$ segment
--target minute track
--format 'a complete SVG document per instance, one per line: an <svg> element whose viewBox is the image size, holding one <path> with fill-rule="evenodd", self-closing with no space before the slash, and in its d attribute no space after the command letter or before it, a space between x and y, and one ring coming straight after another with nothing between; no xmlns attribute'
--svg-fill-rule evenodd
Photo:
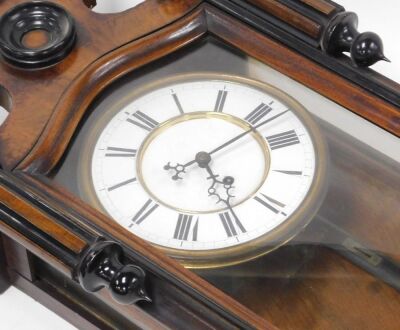
<svg viewBox="0 0 400 330"><path fill-rule="evenodd" d="M262 88L249 88L244 84L227 81L211 80L168 84L152 85L150 93L141 91L138 101L121 108L120 115L110 124L96 148L95 162L93 166L96 176L97 194L107 212L131 232L165 250L168 254L179 255L190 264L194 255L223 255L222 251L254 250L253 240L262 241L264 235L272 234L279 225L291 221L291 217L305 196L314 178L314 158L313 145L308 128L297 115L297 106L278 95L264 93ZM278 134L285 133L283 138L278 137L278 144L294 138L293 129L302 147L283 147L273 154L266 138ZM188 156L194 156L201 151L211 160L206 165L199 157L190 169L178 164L174 160L186 160ZM105 182L124 181L134 176L138 177L138 182L129 184L111 191L103 190ZM148 130L136 125L126 122L127 118L147 126ZM229 193L232 197L227 201L226 184L231 185ZM262 196L260 192L280 203L283 207ZM216 264L212 257L204 257L211 265ZM271 207L274 211L255 199L255 196ZM177 176L171 180L176 171L183 171ZM217 109L222 111L213 111L217 102ZM149 117L154 121L149 125Z"/></svg>

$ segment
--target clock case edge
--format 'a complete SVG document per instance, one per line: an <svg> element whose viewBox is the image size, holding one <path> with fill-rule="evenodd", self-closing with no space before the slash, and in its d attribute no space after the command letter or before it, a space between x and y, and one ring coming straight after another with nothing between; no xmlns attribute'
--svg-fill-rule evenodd
<svg viewBox="0 0 400 330"><path fill-rule="evenodd" d="M203 6L195 11L197 12L190 14L193 16L186 18L186 23L191 22L196 17L199 30L195 32L199 35L195 38L189 38L191 41L204 35L207 31L215 34L229 42L238 43L240 38L236 41L234 36L230 35L231 30L227 27L234 25L237 21L208 5L201 5ZM13 174L23 180L24 184L30 185L36 189L39 189L46 192L46 203L50 197L51 200L56 193L50 188L45 188L45 183L38 177L50 171L51 169L57 161L53 162L57 157L54 157L49 163L49 158L44 157L45 153L37 153L36 149L31 155L31 162L28 157ZM103 228L99 230L93 230L90 225L86 225L82 226L80 220L77 222L79 223L78 228L70 227L71 219L59 219L55 222L60 222L67 232L78 233L77 237L85 236L82 232L82 227L89 230L91 239L83 237L83 241L88 244L83 246L81 252L87 248L100 238L108 235L105 233ZM32 244L29 241L41 242L36 238L32 237L27 240L20 240L24 244L30 246L31 250L38 254L43 258L47 260L49 250L53 252L49 253L53 255L57 253L55 247L51 248L49 244L44 241L38 251L32 246L41 244ZM247 30L247 34L252 33L258 37L254 39L252 37L250 42L256 42L267 40L260 33L256 33L242 24L241 25L242 31L237 33L242 33ZM376 107L380 104L385 104L385 109L393 109L393 108L380 99L375 99L369 95L369 108ZM58 257L53 266L61 268L58 264L59 259L63 260L62 264L68 264L65 257ZM36 202L37 197L32 198L33 197L26 196L30 203ZM83 212L89 217L93 217L93 210ZM254 317L253 324L266 324L258 320ZM71 206L67 202L62 213ZM10 231L7 233L11 236L15 236L15 232ZM128 246L131 244L126 244L127 250L132 250L132 246ZM68 135L64 135L63 140L69 141ZM82 256L78 252L76 262ZM178 277L179 270L178 269L173 273ZM369 94L357 89L360 94ZM46 250L48 253L40 253L39 250ZM145 250L151 251L151 248L146 246ZM211 287L205 284L205 286L208 290ZM68 269L73 268L73 265L69 265ZM83 209L83 204L77 207ZM165 258L159 255L155 258ZM262 51L258 49L253 52L259 52ZM115 239L119 234L113 237L109 237ZM279 68L279 63L274 64ZM9 190L13 190L13 188L8 187ZM260 58L263 55L257 54ZM10 179L14 182L14 177ZM66 247L61 244L61 248ZM351 104L347 107L352 108ZM77 118L76 123L80 120ZM275 44L278 48L279 44ZM345 103L345 99L341 101ZM86 222L82 219L82 223ZM135 261L139 258L135 257ZM194 282L198 282L197 278ZM55 241L60 243L57 239ZM174 265L171 267L178 267ZM185 281L190 277L186 274L188 277ZM224 308L228 309L226 305ZM63 150L59 153L62 154ZM71 221L75 224L75 221ZM153 250L151 253L155 253ZM98 215L94 212L97 217Z"/></svg>

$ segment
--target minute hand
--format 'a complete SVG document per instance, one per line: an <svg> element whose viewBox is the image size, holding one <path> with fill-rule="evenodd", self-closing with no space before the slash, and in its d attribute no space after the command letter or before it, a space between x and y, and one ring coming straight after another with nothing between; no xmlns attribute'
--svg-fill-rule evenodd
<svg viewBox="0 0 400 330"><path fill-rule="evenodd" d="M258 128L270 122L286 113L291 110L286 110L262 122L248 130L240 134L233 138L216 148L209 152L209 155L213 154L218 151L233 143L238 140L257 129Z"/></svg>
<svg viewBox="0 0 400 330"><path fill-rule="evenodd" d="M289 109L288 109L270 118L265 120L248 130L240 134L221 145L209 152L207 154L211 155L215 153L233 143L250 133L254 131L258 128L272 121L290 111ZM191 165L195 163L196 161L197 160L193 160L182 166L186 167Z"/></svg>

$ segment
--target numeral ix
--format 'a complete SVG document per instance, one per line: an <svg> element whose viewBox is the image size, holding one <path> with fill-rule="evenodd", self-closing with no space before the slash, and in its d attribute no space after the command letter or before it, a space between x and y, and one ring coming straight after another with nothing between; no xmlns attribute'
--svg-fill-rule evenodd
<svg viewBox="0 0 400 330"><path fill-rule="evenodd" d="M137 150L136 149L132 149L113 147L109 147L108 146L107 151L110 151L105 154L106 157L135 157L137 152Z"/></svg>

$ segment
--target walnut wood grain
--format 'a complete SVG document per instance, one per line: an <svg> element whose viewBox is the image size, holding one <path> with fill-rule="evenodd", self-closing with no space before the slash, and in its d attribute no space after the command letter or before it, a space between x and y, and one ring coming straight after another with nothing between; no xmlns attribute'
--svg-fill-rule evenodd
<svg viewBox="0 0 400 330"><path fill-rule="evenodd" d="M274 0L249 0L247 1L257 6L262 9L266 12L278 18L301 31L314 38L318 38L321 32L322 26L318 23L288 7L278 1Z"/></svg>
<svg viewBox="0 0 400 330"><path fill-rule="evenodd" d="M45 260L52 266L58 270L62 273L68 276L72 276L72 269L64 263L47 251L31 240L30 239L8 225L2 220L2 216L0 214L0 231L5 235L21 245L37 256Z"/></svg>
<svg viewBox="0 0 400 330"><path fill-rule="evenodd" d="M55 201L66 210L73 210L81 215L85 226L93 226L107 232L111 237L148 258L152 264L166 271L182 283L193 290L257 328L273 328L272 325L191 272L183 269L178 263L168 258L145 242L123 229L104 215L90 207L64 190L32 176L49 173L61 160L88 107L96 95L118 78L133 70L193 43L209 33L309 87L396 135L400 135L400 115L398 109L324 68L252 29L228 15L207 5L202 5L182 19L178 20L202 1L161 1L149 0L134 9L118 14L102 15L94 13L76 1L68 0L60 3L73 13L78 23L78 46L68 59L57 66L38 72L25 72L0 64L0 83L9 90L13 98L13 109L6 123L0 129L0 164L9 169L17 167L27 172L23 176L27 183L40 190L48 200ZM268 305L271 309L259 311L263 316L276 321L278 325L294 326L287 310L279 312L278 307L284 305L283 298L292 298L292 293L298 300L295 319L308 327L318 323L309 312L325 303L332 303L329 299L348 299L349 295L340 293L340 283L336 282L330 285L327 278L320 282L305 281L287 297L277 288ZM36 244L0 221L0 230L72 278L71 270ZM328 268L335 266L359 274L354 268L333 256L322 254L322 260L326 257ZM326 285L326 297L307 300L307 294L315 293L312 289L313 285L322 290ZM365 286L357 284L354 293L366 298L371 293ZM374 302L393 297L393 292L379 286L379 290L386 291L382 296L374 297ZM0 5L0 14L16 2L4 0ZM385 316L384 324L396 324L396 317ZM341 306L336 306L333 315L340 319ZM323 262L317 261L315 270L323 269ZM364 307L361 301L356 308L360 310ZM384 310L387 306L383 302L379 310ZM266 288L274 292L274 284ZM263 293L255 289L253 295ZM149 11L153 19L148 20Z"/></svg>
<svg viewBox="0 0 400 330"><path fill-rule="evenodd" d="M209 299L219 306L258 329L275 329L273 325L255 314L237 301L228 296L201 278L191 271L183 268L178 262L168 257L159 250L135 235L127 231L107 216L83 202L81 199L71 194L63 188L48 182L47 180L44 181L26 174L22 174L26 182L43 192L44 195L49 197L68 210L76 210L87 220L87 224L91 224L102 229L111 237L122 244L131 248L137 253L144 255L148 260L159 268L167 272L176 278L182 283L189 286L194 290L207 299Z"/></svg>
<svg viewBox="0 0 400 330"><path fill-rule="evenodd" d="M326 15L330 15L338 8L333 5L333 4L328 2L324 0L299 0L302 2L308 5L318 11Z"/></svg>
<svg viewBox="0 0 400 330"><path fill-rule="evenodd" d="M149 0L129 10L116 14L98 14L86 7L82 0L53 0L69 11L76 21L77 29L77 43L71 54L62 62L55 66L46 69L35 71L27 71L11 67L0 60L0 84L8 90L12 99L12 107L10 116L0 128L0 164L7 168L14 168L28 153L33 147L37 141L56 105L68 85L77 78L83 69L103 55L131 41L148 34L176 20L197 6L202 1L198 0L169 0L163 1ZM0 16L6 11L19 3L25 2L25 0L8 0L0 2ZM46 90L46 98L40 95Z"/></svg>
<svg viewBox="0 0 400 330"><path fill-rule="evenodd" d="M58 224L57 224L55 220L50 218L42 212L38 210L35 206L25 201L18 196L10 192L4 187L0 185L0 200L2 204L15 211L35 226L44 232L50 235L67 248L78 254L81 253L86 246L86 242L70 231Z"/></svg>
<svg viewBox="0 0 400 330"><path fill-rule="evenodd" d="M205 6L206 10L200 9L179 22L155 34L121 48L90 65L69 87L58 104L44 133L40 138L38 143L26 159L20 164L19 168L44 174L48 173L59 160L80 120L90 103L101 90L120 77L134 69L183 47L189 43L196 41L208 31L232 45L258 59L277 70L289 76L369 120L386 129L396 135L400 135L400 113L397 108L373 96L366 91L279 44L249 28L210 6ZM285 61L280 60L285 57Z"/></svg>
<svg viewBox="0 0 400 330"><path fill-rule="evenodd" d="M319 213L364 243L368 248L388 256L400 263L400 220L400 205L400 166L384 155L361 143L326 126L324 131L328 138L329 142L331 158L331 177L336 179L331 180L329 191L325 202Z"/></svg>
<svg viewBox="0 0 400 330"><path fill-rule="evenodd" d="M341 77L293 51L251 29L247 26L230 17L225 15L213 8L207 6L209 30L227 43L239 49L275 69L339 104L351 111L370 121L397 136L400 136L400 112L398 108L374 96L358 86ZM399 90L400 86L396 84Z"/></svg>
<svg viewBox="0 0 400 330"><path fill-rule="evenodd" d="M94 62L84 70L79 77L73 81L58 103L45 131L40 138L37 145L19 167L32 172L46 173L52 169L63 153L80 120L91 103L99 93L116 80L126 74L148 63L182 48L186 45L197 40L207 32L203 10L199 10L184 19L150 36L125 46L109 54Z"/></svg>
<svg viewBox="0 0 400 330"><path fill-rule="evenodd" d="M305 329L322 329L326 330L351 329L378 329L397 330L400 325L400 296L398 292L329 250L321 248L307 250L306 256L298 261L298 269L288 274L288 265L283 262L273 264L273 268L264 267L260 262L254 265L252 274L252 266L248 264L247 276L237 275L229 281L218 280L218 276L214 279L223 288L229 291L247 306L273 323L280 329L290 330ZM290 259L290 252L285 251L280 254L281 260ZM263 263L268 265L268 260L264 258Z"/></svg>

